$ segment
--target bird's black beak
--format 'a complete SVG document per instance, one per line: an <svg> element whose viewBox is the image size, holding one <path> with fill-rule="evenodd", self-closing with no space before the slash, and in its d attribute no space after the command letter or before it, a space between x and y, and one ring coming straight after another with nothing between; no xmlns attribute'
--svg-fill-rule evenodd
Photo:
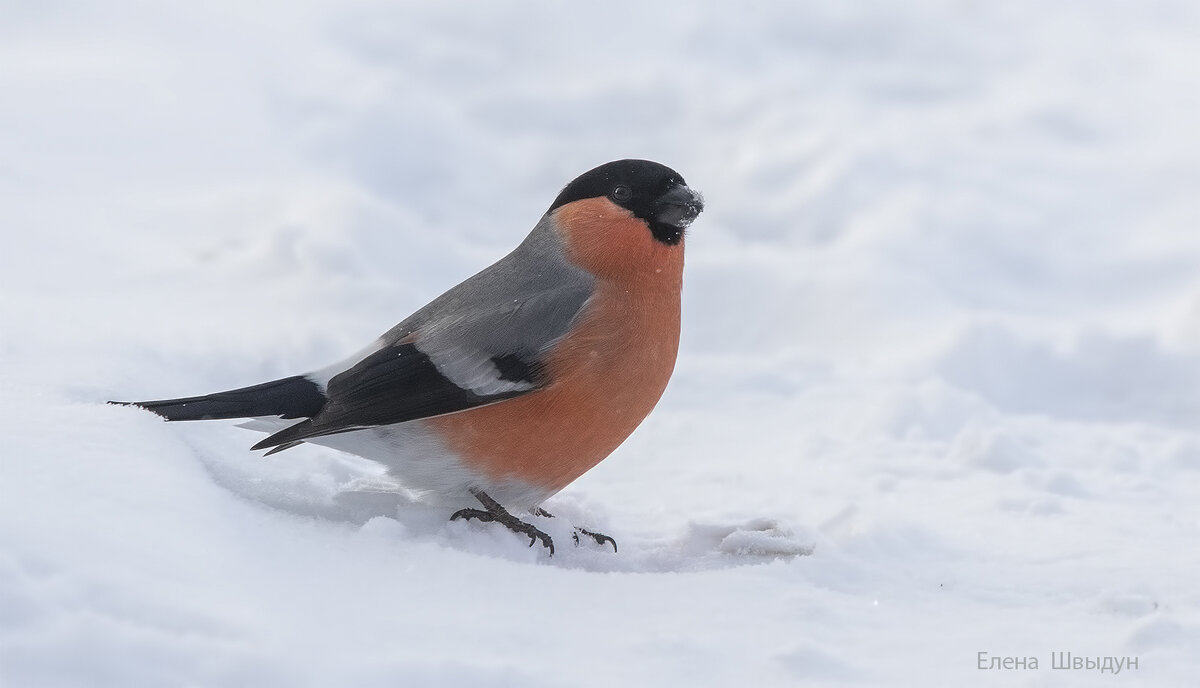
<svg viewBox="0 0 1200 688"><path fill-rule="evenodd" d="M703 210L704 204L700 194L683 185L673 185L670 189L653 201L653 212L655 220L659 223L682 230L687 228Z"/></svg>

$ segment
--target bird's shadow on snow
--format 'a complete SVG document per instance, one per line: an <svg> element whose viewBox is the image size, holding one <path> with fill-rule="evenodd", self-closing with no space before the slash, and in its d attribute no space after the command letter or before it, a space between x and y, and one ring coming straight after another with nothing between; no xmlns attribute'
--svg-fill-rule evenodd
<svg viewBox="0 0 1200 688"><path fill-rule="evenodd" d="M613 532L603 510L573 494L560 494L545 505L556 516L552 518L522 514L518 516L551 536L555 544L554 554L497 524L449 519L455 508L422 504L371 463L317 448L305 453L297 452L286 462L232 460L226 452L192 445L193 450L215 483L238 497L269 508L312 519L355 527L366 541L387 540L397 547L415 543L430 543L473 554L585 571L657 573L706 570L766 563L813 553L815 533L799 530L778 519L766 518L725 522L690 523L673 533ZM611 535L618 541L618 552L585 536L575 541L576 526Z"/></svg>

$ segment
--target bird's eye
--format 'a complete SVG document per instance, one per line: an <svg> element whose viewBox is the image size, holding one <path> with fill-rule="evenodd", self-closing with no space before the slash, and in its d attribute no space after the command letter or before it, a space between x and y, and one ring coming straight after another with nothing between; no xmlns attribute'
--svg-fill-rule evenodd
<svg viewBox="0 0 1200 688"><path fill-rule="evenodd" d="M633 193L629 186L623 185L617 185L612 192L612 198L619 202L626 202L632 199Z"/></svg>

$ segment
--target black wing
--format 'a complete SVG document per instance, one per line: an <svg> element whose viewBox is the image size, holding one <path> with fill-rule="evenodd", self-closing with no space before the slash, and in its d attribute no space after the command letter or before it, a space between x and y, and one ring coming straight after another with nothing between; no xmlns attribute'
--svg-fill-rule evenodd
<svg viewBox="0 0 1200 688"><path fill-rule="evenodd" d="M465 410L519 396L540 387L540 367L532 357L513 353L494 356L491 360L499 378L516 383L507 390L484 394L460 387L442 374L432 360L411 342L387 347L368 356L354 366L332 378L326 390L327 403L312 417L276 433L255 445L252 449L263 449L285 445L309 438L351 431L375 426L392 424Z"/></svg>

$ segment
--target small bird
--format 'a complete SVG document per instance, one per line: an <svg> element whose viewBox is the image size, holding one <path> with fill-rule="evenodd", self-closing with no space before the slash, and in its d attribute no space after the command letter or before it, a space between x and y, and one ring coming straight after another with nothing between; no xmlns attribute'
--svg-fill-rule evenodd
<svg viewBox="0 0 1200 688"><path fill-rule="evenodd" d="M626 159L598 166L567 184L521 244L503 258L434 299L351 358L314 372L211 395L165 400L109 403L142 407L170 421L247 418L245 427L273 433L252 447L269 455L309 441L382 463L399 482L431 503L458 506L477 503L483 508L463 507L450 517L499 523L554 552L551 536L510 514L509 508L550 517L539 505L608 456L631 434L657 404L673 371L678 351L685 231L703 209L703 200L676 171L653 161ZM574 539L587 534L599 544L617 544L608 536L577 527Z"/></svg>

